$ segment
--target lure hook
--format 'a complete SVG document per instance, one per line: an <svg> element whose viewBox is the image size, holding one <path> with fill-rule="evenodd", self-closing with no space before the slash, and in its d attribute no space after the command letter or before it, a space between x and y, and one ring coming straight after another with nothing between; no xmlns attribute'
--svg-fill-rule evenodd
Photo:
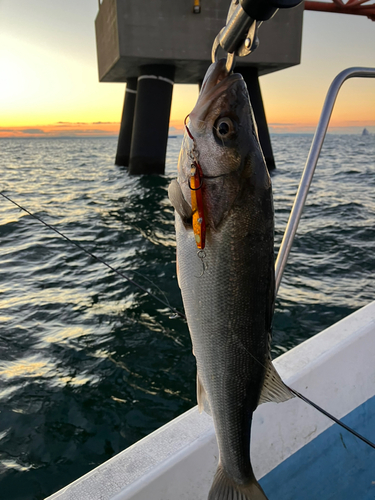
<svg viewBox="0 0 375 500"><path fill-rule="evenodd" d="M188 179L188 183L189 189L193 191L197 191L201 189L203 184L203 174L201 173L201 169L199 165L194 162L193 163L191 166L191 170L192 172L191 177L195 176L197 171L199 172L198 178L200 183L198 187L192 187L191 184L190 178Z"/></svg>
<svg viewBox="0 0 375 500"><path fill-rule="evenodd" d="M201 274L196 278L201 278L204 274L207 268L207 264L204 261L204 260L206 256L206 252L203 250L198 250L197 255L200 260L201 260L202 266L202 270Z"/></svg>

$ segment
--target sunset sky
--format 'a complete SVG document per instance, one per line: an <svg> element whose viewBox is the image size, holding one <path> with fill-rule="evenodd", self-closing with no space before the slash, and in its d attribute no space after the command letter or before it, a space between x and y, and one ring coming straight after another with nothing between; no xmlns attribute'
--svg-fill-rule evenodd
<svg viewBox="0 0 375 500"><path fill-rule="evenodd" d="M125 85L118 83L98 83L94 22L98 9L98 0L0 0L0 136L71 135L117 135L122 111ZM364 17L310 12L305 12L302 49L302 61L299 66L261 77L260 81L268 120L271 132L314 132L329 84L339 71L351 66L375 66L375 23ZM375 134L375 79L354 79L344 84L332 118L330 132L360 133L364 127ZM171 113L171 126L181 130L183 119L194 106L198 92L197 85L175 85Z"/></svg>

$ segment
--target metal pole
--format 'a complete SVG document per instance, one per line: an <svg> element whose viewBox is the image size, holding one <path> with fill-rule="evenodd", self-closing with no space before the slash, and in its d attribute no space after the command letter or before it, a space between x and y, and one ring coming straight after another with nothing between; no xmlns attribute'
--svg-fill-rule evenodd
<svg viewBox="0 0 375 500"><path fill-rule="evenodd" d="M296 196L278 254L275 265L276 281L276 295L279 288L282 277L302 213L312 179L326 133L334 105L339 91L342 85L347 79L355 77L375 77L375 68L353 67L345 70L338 74L332 82L327 94L319 121L312 143Z"/></svg>

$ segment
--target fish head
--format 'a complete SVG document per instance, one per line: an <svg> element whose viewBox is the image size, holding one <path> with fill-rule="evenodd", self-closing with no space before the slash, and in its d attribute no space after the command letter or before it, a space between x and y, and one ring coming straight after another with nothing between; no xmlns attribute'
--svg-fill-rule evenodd
<svg viewBox="0 0 375 500"><path fill-rule="evenodd" d="M228 74L225 65L225 59L212 64L206 74L197 103L189 117L179 160L179 181L186 200L190 198L189 187L189 179L192 163L199 162L203 175L202 190L207 227L216 230L229 212L234 202L239 200L245 187L264 189L270 187L270 180L259 142L257 129L246 85L242 76L236 73Z"/></svg>

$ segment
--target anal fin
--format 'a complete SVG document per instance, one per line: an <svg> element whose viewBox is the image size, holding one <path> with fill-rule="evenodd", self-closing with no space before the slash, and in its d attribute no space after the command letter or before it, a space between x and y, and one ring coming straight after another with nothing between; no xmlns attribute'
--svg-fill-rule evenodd
<svg viewBox="0 0 375 500"><path fill-rule="evenodd" d="M265 378L258 404L259 405L266 402L277 402L277 403L286 401L294 397L294 396L291 392L286 386L281 379L274 366L270 358L267 363L267 368Z"/></svg>

